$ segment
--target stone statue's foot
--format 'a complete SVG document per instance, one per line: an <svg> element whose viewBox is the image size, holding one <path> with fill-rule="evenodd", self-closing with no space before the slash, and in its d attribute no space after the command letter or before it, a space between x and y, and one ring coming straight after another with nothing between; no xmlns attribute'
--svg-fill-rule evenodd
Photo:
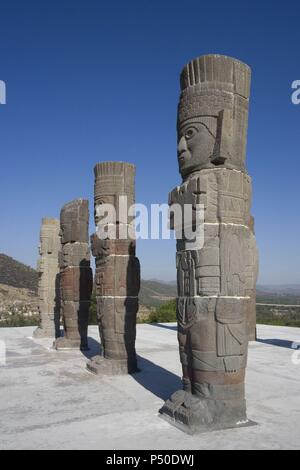
<svg viewBox="0 0 300 470"><path fill-rule="evenodd" d="M82 340L78 339L70 339L66 337L62 337L58 338L54 341L53 346L56 350L68 350L73 349L80 350L84 351L89 350L87 342L83 342Z"/></svg>
<svg viewBox="0 0 300 470"><path fill-rule="evenodd" d="M37 327L35 331L34 329L33 336L35 338L55 338L55 332L54 330L45 328Z"/></svg>
<svg viewBox="0 0 300 470"><path fill-rule="evenodd" d="M162 417L173 425L190 434L212 431L217 430L247 426L255 424L247 419L246 410L246 404L244 399L234 400L218 400L201 398L183 390L174 393L165 403L159 411Z"/></svg>
<svg viewBox="0 0 300 470"><path fill-rule="evenodd" d="M131 361L125 360L121 360L107 359L100 355L96 355L87 364L87 369L94 374L103 376L106 375L123 375L132 374L138 372L137 361L135 360Z"/></svg>

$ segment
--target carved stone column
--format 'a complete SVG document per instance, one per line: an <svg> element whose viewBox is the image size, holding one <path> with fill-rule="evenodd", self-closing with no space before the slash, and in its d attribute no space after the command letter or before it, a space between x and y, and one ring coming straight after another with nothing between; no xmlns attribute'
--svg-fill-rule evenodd
<svg viewBox="0 0 300 470"><path fill-rule="evenodd" d="M137 369L137 361L135 348L136 328L136 318L138 310L138 295L140 287L140 267L139 262L135 255L135 240L133 227L131 226L132 218L128 220L125 216L127 211L122 214L120 207L125 201L128 208L134 204L135 197L134 188L135 166L128 163L118 162L104 162L96 165L94 170L95 176L95 222L99 231L91 237L92 253L96 260L96 270L95 281L97 304L97 312L102 349L102 353L87 363L87 369L96 374L111 375L134 373ZM108 204L115 210L115 219L109 222L98 213L97 208L102 204ZM99 238L100 230L107 231L107 239ZM113 230L108 233L109 228Z"/></svg>
<svg viewBox="0 0 300 470"><path fill-rule="evenodd" d="M90 256L88 227L89 225L89 217L88 200L78 199L67 204L62 208L60 217L61 237L62 248L60 255L60 278L61 300L61 309L64 328L64 337L58 338L54 345L56 349L88 349L88 341L87 336L90 302L93 284L93 275L90 266Z"/></svg>
<svg viewBox="0 0 300 470"><path fill-rule="evenodd" d="M59 335L59 320L60 304L59 281L59 266L58 257L60 249L60 239L59 235L60 227L59 220L50 218L43 218L40 233L40 244L39 249L40 257L37 268L39 275L38 293L39 299L39 308L40 324L33 334L34 337L47 337L54 338Z"/></svg>
<svg viewBox="0 0 300 470"><path fill-rule="evenodd" d="M244 389L245 371L247 359L249 315L253 313L253 303L257 273L257 253L250 210L251 202L251 179L246 173L245 160L250 80L250 68L236 59L218 55L208 55L195 59L184 67L181 76L181 94L178 109L178 163L183 182L170 193L169 199L170 205L177 203L183 208L185 204L191 204L195 210L200 203L204 206L204 243L192 243L184 238L177 240L177 268L178 290L177 309L179 349L183 373L183 390L174 393L159 412L173 424L189 433L240 426L248 424Z"/></svg>

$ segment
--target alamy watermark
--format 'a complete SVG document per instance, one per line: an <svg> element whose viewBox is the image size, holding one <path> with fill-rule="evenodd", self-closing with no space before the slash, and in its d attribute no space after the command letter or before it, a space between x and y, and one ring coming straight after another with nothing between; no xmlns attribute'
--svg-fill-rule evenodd
<svg viewBox="0 0 300 470"><path fill-rule="evenodd" d="M6 85L4 81L0 80L0 105L5 105L6 103Z"/></svg>
<svg viewBox="0 0 300 470"><path fill-rule="evenodd" d="M291 100L294 105L299 105L300 103L300 80L296 80L292 82L291 88L294 90L291 96Z"/></svg>
<svg viewBox="0 0 300 470"><path fill-rule="evenodd" d="M100 239L164 239L162 240L174 238L192 243L197 243L197 249L203 248L204 242L204 204L169 204L151 204L150 209L146 206L142 204L134 204L128 207L126 195L118 197L118 203L116 207L110 203L104 203L96 205L95 212L97 224L96 233Z"/></svg>

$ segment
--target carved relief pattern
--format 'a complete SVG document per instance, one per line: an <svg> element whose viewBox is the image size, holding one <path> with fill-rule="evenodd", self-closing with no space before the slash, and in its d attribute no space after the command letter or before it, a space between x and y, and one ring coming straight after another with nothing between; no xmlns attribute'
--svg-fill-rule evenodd
<svg viewBox="0 0 300 470"><path fill-rule="evenodd" d="M40 324L34 333L34 337L47 336L55 338L58 329L59 321L60 303L59 280L59 264L58 259L60 248L60 241L59 232L60 230L59 221L55 219L43 218L40 233L40 244L39 248L40 256L37 267L39 274L38 290L39 302L39 308Z"/></svg>
<svg viewBox="0 0 300 470"><path fill-rule="evenodd" d="M253 219L250 214L251 200L251 179L245 171L245 155L250 78L250 69L239 61L223 56L213 55L198 58L184 67L181 77L181 95L178 110L178 163L183 182L169 194L169 205L176 203L183 208L185 204L204 204L204 242L202 247L191 249L187 239L178 239L176 260L178 297L177 302L178 337L183 374L183 391L177 391L159 411L192 430L213 426L231 425L247 419L244 396L244 378L247 359L248 337L253 337L253 324L255 289L257 274L258 258L253 229ZM176 230L176 222L171 212L170 227Z"/></svg>
<svg viewBox="0 0 300 470"><path fill-rule="evenodd" d="M140 266L139 261L135 254L135 239L118 239L119 229L127 229L132 220L122 220L122 215L118 208L120 200L126 198L128 208L135 202L134 186L135 168L132 164L117 162L104 162L96 165L95 170L95 222L100 229L105 227L105 220L98 215L97 206L101 204L112 204L116 211L116 239L100 239L96 233L91 238L92 252L96 262L95 287L97 302L97 312L102 349L102 354L93 358L87 365L88 369L97 374L107 374L111 375L131 373L137 371L137 363L135 347L136 327L136 320L138 309L138 297L140 286Z"/></svg>
<svg viewBox="0 0 300 470"><path fill-rule="evenodd" d="M88 200L78 199L67 204L62 208L60 217L61 237L62 246L60 254L60 281L61 303L61 311L64 328L64 337L58 338L55 343L56 349L73 348L79 348L84 350L88 348L88 339L87 335L90 303L93 284L93 277L92 270L90 266L90 254L88 234L89 216Z"/></svg>

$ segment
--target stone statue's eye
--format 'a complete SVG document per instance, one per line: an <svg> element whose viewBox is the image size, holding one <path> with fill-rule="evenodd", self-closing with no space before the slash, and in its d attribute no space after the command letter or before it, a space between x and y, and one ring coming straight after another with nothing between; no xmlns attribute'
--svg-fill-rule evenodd
<svg viewBox="0 0 300 470"><path fill-rule="evenodd" d="M185 133L185 138L188 139L192 138L193 137L195 132L194 129L190 128L192 129L188 129Z"/></svg>

